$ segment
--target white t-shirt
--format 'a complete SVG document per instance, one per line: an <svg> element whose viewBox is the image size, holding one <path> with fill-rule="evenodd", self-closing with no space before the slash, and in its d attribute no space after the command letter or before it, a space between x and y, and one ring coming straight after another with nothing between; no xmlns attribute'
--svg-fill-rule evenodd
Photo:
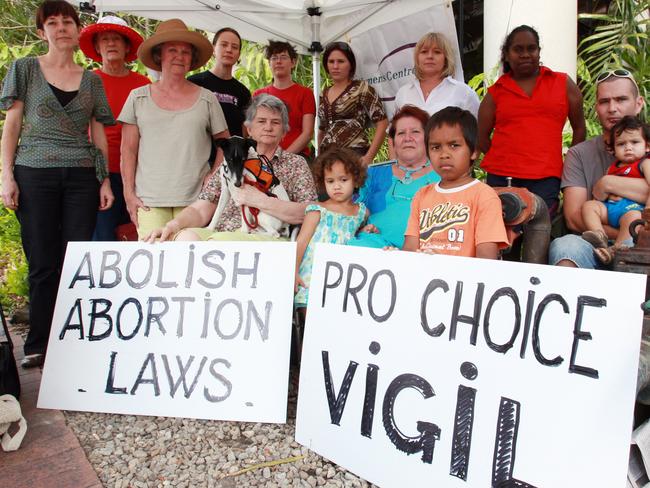
<svg viewBox="0 0 650 488"><path fill-rule="evenodd" d="M456 106L469 111L477 118L480 101L477 94L467 85L449 76L431 91L426 100L425 99L418 79L414 80L400 88L396 94L395 103L395 112L402 106L408 104L416 106L426 111L431 115L448 106Z"/></svg>

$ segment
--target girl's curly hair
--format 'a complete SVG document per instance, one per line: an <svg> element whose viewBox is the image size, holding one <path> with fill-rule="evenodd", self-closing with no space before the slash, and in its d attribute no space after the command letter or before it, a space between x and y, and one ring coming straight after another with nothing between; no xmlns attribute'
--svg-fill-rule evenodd
<svg viewBox="0 0 650 488"><path fill-rule="evenodd" d="M336 162L341 162L347 173L353 176L355 188L361 187L365 181L366 177L366 168L361 161L361 155L351 149L340 147L332 147L319 155L315 161L314 172L315 182L320 192L325 192L325 178L324 174L326 170L330 170Z"/></svg>

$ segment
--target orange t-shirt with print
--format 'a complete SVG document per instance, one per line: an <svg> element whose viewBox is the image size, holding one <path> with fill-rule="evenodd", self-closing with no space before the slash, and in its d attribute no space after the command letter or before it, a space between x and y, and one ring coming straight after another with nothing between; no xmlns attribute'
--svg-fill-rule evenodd
<svg viewBox="0 0 650 488"><path fill-rule="evenodd" d="M419 249L429 248L441 254L475 257L477 245L484 243L497 243L499 249L507 247L508 243L502 215L501 201L493 189L477 180L460 187L449 189L440 188L438 184L426 186L417 192L411 204L411 211L405 235L419 238Z"/></svg>

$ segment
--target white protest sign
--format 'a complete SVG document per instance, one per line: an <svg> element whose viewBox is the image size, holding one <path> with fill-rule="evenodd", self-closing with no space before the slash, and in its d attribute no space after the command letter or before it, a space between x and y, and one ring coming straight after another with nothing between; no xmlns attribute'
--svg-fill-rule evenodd
<svg viewBox="0 0 650 488"><path fill-rule="evenodd" d="M295 243L210 242L145 243L82 243L70 242L68 246L60 284L37 407L100 412L262 422L285 422L287 396L295 254Z"/></svg>
<svg viewBox="0 0 650 488"><path fill-rule="evenodd" d="M350 42L355 54L357 64L356 77L367 81L377 92L384 105L390 121L393 115L395 96L400 87L416 79L414 74L413 49L420 38L428 32L436 32L444 35L454 49L456 60L456 70L454 78L464 82L462 66L453 13L451 3L435 5L415 14L378 26L352 38Z"/></svg>
<svg viewBox="0 0 650 488"><path fill-rule="evenodd" d="M645 276L445 256L320 245L316 249L302 357L295 440L381 487L443 486L448 487L620 487L625 486L641 331Z"/></svg>

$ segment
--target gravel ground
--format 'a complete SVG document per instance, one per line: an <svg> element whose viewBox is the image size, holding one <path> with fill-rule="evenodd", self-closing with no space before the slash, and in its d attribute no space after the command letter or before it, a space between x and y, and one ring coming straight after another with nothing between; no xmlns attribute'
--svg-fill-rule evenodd
<svg viewBox="0 0 650 488"><path fill-rule="evenodd" d="M229 422L172 418L74 412L65 412L68 423L75 433L104 486L117 488L136 487L246 487L250 486L277 487L365 487L374 486L317 455L294 441L296 397L289 395L289 421L286 425L272 424Z"/></svg>
<svg viewBox="0 0 650 488"><path fill-rule="evenodd" d="M197 487L223 488L242 487L321 487L330 488L375 486L310 451L294 441L298 372L291 370L288 404L288 420L286 424L266 424L110 414L64 411L68 424L74 432L103 485L110 488ZM27 325L14 323L11 330L24 336L27 332Z"/></svg>

